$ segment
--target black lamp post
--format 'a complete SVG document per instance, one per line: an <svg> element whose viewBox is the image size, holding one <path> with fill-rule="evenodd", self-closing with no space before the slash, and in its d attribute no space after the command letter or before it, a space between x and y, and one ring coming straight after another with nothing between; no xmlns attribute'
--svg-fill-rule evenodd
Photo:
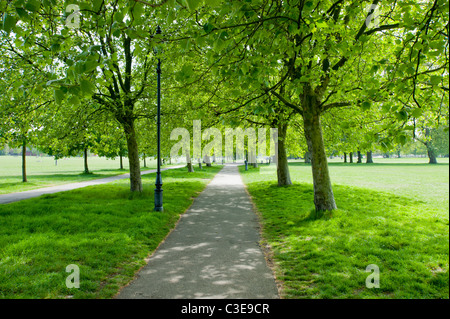
<svg viewBox="0 0 450 319"><path fill-rule="evenodd" d="M163 211L163 196L161 170L160 163L161 165L161 103L161 61L158 55L157 78L157 172L155 186L156 186L155 193L155 204L154 211ZM159 26L158 26L155 34L161 34L161 30Z"/></svg>

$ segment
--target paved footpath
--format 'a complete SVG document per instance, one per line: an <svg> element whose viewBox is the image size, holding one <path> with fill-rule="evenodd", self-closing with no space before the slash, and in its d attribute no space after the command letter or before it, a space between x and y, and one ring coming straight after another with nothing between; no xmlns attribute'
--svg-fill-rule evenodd
<svg viewBox="0 0 450 319"><path fill-rule="evenodd" d="M45 194L51 194L85 187L95 185L103 184L122 179L126 179L130 176L128 172L127 174L125 174L87 181L60 185L32 190L14 193L4 194L0 194L0 204L5 204L15 202L22 200L31 198L38 197ZM153 170L142 171L140 175L155 173L157 169ZM184 166L174 166L167 168L161 169L161 171L183 167Z"/></svg>
<svg viewBox="0 0 450 319"><path fill-rule="evenodd" d="M201 194L195 199L193 204L181 218L176 227L150 258L146 266L141 269L134 281L120 291L116 298L121 299L145 299L149 298L180 299L199 299L203 298L214 299L254 299L261 298L270 299L279 298L277 288L273 274L267 265L262 251L259 245L259 223L238 171L238 166L229 164L225 166L215 177Z"/></svg>

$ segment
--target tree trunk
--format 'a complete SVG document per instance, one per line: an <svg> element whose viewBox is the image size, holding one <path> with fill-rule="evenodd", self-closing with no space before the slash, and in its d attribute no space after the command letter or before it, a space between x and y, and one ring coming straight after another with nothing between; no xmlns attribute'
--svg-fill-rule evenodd
<svg viewBox="0 0 450 319"><path fill-rule="evenodd" d="M88 160L87 156L88 150L86 147L84 150L84 172L85 174L89 174L88 164Z"/></svg>
<svg viewBox="0 0 450 319"><path fill-rule="evenodd" d="M130 119L124 126L125 133L127 142L128 154L129 163L130 179L130 188L131 192L142 192L143 188L142 189L142 184L140 168L139 153L138 147L134 125L134 120Z"/></svg>
<svg viewBox="0 0 450 319"><path fill-rule="evenodd" d="M123 167L123 157L120 153L119 157L120 159L120 168L122 171Z"/></svg>
<svg viewBox="0 0 450 319"><path fill-rule="evenodd" d="M186 159L187 163L188 173L190 173L194 172L194 167L193 167L191 159L190 154L187 150L186 153Z"/></svg>
<svg viewBox="0 0 450 319"><path fill-rule="evenodd" d="M344 163L347 163L347 154L348 153L344 152Z"/></svg>
<svg viewBox="0 0 450 319"><path fill-rule="evenodd" d="M143 156L144 164L144 168L147 168L146 161L146 155L144 152Z"/></svg>
<svg viewBox="0 0 450 319"><path fill-rule="evenodd" d="M323 211L337 209L332 188L323 138L320 119L320 114L318 108L319 102L315 96L305 94L303 102L303 115L305 137L307 142L308 148L311 155L311 161L314 189L314 202L316 211Z"/></svg>
<svg viewBox="0 0 450 319"><path fill-rule="evenodd" d="M304 161L306 164L310 164L311 162L311 154L310 152L306 152L304 156Z"/></svg>
<svg viewBox="0 0 450 319"><path fill-rule="evenodd" d="M292 185L286 153L285 141L287 129L287 124L283 124L278 126L278 146L277 144L278 150L277 176L278 182L278 186L283 186Z"/></svg>
<svg viewBox="0 0 450 319"><path fill-rule="evenodd" d="M351 152L350 151L349 156L350 163L353 163L353 152Z"/></svg>
<svg viewBox="0 0 450 319"><path fill-rule="evenodd" d="M373 160L372 151L368 151L367 154L366 159L366 163L368 164L372 164L373 162Z"/></svg>
<svg viewBox="0 0 450 319"><path fill-rule="evenodd" d="M429 160L429 164L437 164L437 161L435 152L431 140L428 140L428 141L424 143L427 149L427 152ZM426 128L425 132L425 136L428 137L431 135L430 129L428 128Z"/></svg>
<svg viewBox="0 0 450 319"><path fill-rule="evenodd" d="M206 155L205 158L205 162L207 167L211 167L211 160L209 155Z"/></svg>
<svg viewBox="0 0 450 319"><path fill-rule="evenodd" d="M357 154L357 163L362 163L362 155L360 151L358 149Z"/></svg>
<svg viewBox="0 0 450 319"><path fill-rule="evenodd" d="M22 176L23 182L27 182L26 165L26 148L27 142L26 144L26 139L24 139L22 145Z"/></svg>
<svg viewBox="0 0 450 319"><path fill-rule="evenodd" d="M431 144L431 142L426 142L428 143L425 143L427 150L428 157L429 159L429 164L437 164L437 160L435 152Z"/></svg>

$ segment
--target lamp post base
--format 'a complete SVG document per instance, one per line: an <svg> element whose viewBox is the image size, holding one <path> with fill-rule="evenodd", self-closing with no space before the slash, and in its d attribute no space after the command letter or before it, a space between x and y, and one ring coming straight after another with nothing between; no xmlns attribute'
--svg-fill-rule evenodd
<svg viewBox="0 0 450 319"><path fill-rule="evenodd" d="M161 188L160 190L156 189L155 190L155 204L154 211L163 211L163 191Z"/></svg>

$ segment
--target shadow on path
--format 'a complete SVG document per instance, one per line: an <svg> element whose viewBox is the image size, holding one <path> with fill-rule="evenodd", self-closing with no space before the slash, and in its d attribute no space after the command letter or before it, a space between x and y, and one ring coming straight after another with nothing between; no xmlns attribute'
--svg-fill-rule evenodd
<svg viewBox="0 0 450 319"><path fill-rule="evenodd" d="M237 299L278 298L278 292L273 274L267 265L259 243L259 223L243 184L236 165L227 165L215 177L202 193L195 200L193 204L181 218L177 226L151 257L148 263L138 274L136 279L129 285L123 288L116 298L123 299L137 299L148 298L187 299L212 298L219 299L232 298Z"/></svg>

